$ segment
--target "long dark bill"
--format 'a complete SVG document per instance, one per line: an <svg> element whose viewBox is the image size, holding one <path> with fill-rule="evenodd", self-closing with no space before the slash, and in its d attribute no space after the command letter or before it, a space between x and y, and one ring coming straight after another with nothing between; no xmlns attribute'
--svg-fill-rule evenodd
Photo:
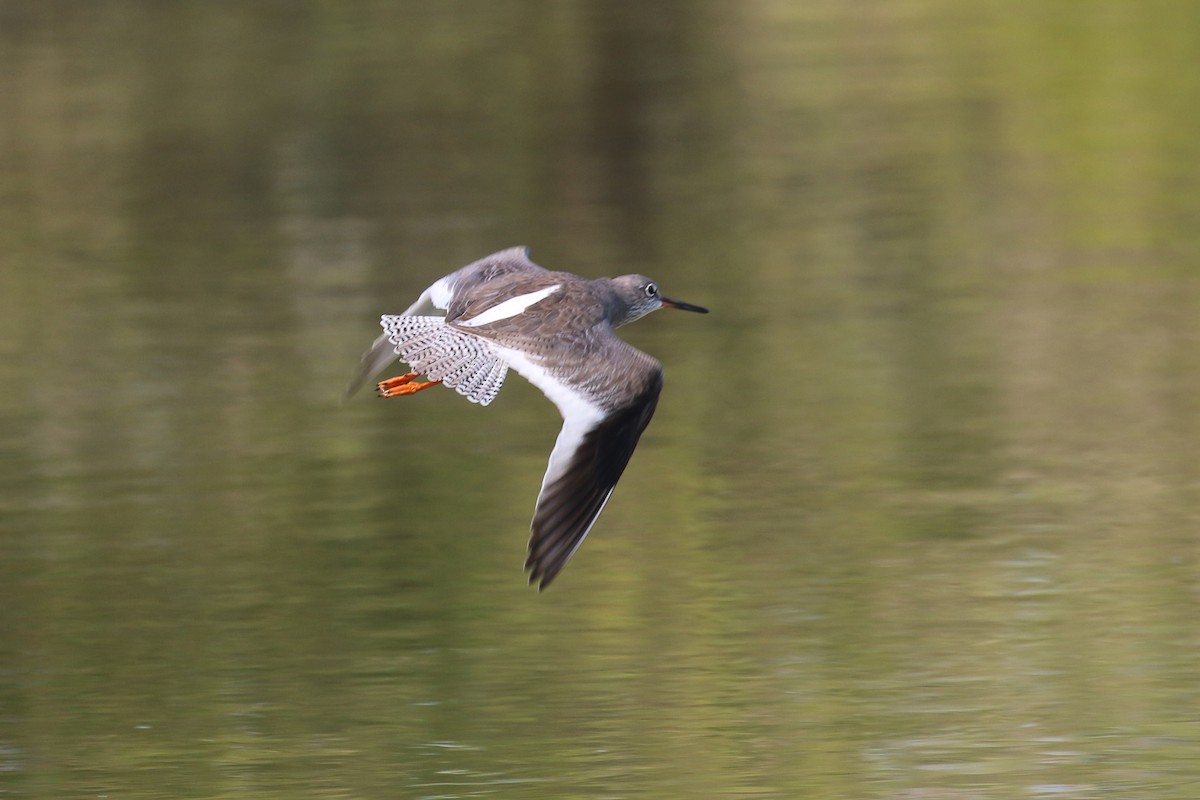
<svg viewBox="0 0 1200 800"><path fill-rule="evenodd" d="M666 297L662 297L661 302L663 306L676 309L700 313L709 313L708 309L703 307L671 299Z"/></svg>

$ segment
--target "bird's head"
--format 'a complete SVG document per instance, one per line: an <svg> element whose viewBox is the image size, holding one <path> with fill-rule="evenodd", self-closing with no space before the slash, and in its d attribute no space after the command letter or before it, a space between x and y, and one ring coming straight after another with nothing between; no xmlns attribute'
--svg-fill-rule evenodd
<svg viewBox="0 0 1200 800"><path fill-rule="evenodd" d="M700 313L709 313L706 308L671 299L662 295L656 282L645 276L633 274L618 277L611 280L617 299L615 306L613 323L614 327L631 322L661 308L672 308Z"/></svg>

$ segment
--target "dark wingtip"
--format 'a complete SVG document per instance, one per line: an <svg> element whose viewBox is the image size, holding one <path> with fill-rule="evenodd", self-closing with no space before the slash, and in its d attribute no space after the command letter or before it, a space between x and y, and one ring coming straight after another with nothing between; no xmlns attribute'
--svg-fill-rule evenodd
<svg viewBox="0 0 1200 800"><path fill-rule="evenodd" d="M536 582L539 593L545 590L553 580L557 573L551 574L547 574L543 565L534 563L531 559L526 562L525 568L530 571L528 583L532 587Z"/></svg>

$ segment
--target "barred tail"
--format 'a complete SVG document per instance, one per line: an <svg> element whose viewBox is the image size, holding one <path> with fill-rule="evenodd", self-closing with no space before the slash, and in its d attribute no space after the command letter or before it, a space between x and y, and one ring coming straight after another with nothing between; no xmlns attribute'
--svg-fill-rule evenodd
<svg viewBox="0 0 1200 800"><path fill-rule="evenodd" d="M487 406L500 390L507 373L507 364L499 358L486 340L457 330L447 325L442 316L419 316L385 315L380 320L385 333L376 342L383 341L392 349L392 357L398 356L415 371L426 375L432 380L439 380L473 402Z"/></svg>

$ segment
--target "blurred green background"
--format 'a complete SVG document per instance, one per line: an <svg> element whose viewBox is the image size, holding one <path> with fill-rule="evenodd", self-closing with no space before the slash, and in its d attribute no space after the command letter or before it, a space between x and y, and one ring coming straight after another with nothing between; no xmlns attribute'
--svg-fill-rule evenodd
<svg viewBox="0 0 1200 800"><path fill-rule="evenodd" d="M709 0L655 2L44 2L0 0L0 798L232 798L1195 798L1200 788L1200 70L1200 4L1184 2ZM549 592L529 590L521 572L529 515L559 420L552 405L515 375L487 410L440 389L395 402L338 399L381 314L400 312L437 277L492 251L523 243L543 266L594 276L643 272L669 295L712 308L709 317L660 313L621 332L667 367L657 416L590 539Z"/></svg>

